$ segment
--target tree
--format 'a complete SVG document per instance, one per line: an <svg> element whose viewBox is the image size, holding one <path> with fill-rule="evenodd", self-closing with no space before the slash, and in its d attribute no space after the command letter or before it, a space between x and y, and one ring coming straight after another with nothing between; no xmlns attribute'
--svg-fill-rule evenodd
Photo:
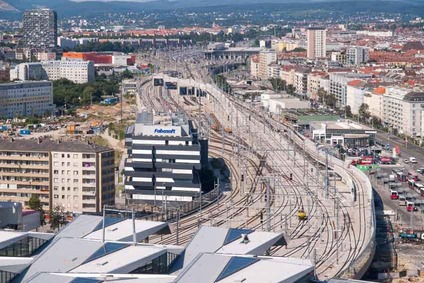
<svg viewBox="0 0 424 283"><path fill-rule="evenodd" d="M43 226L46 224L45 217L45 213L41 202L38 195L33 194L29 200L29 202L28 204L30 209L41 212L40 213L40 225Z"/></svg>
<svg viewBox="0 0 424 283"><path fill-rule="evenodd" d="M60 228L60 227L66 223L65 218L65 213L62 206L57 205L50 213L50 225L51 229L55 230Z"/></svg>
<svg viewBox="0 0 424 283"><path fill-rule="evenodd" d="M351 108L348 104L346 107L345 105L345 113L346 117L347 117L351 118L352 116Z"/></svg>
<svg viewBox="0 0 424 283"><path fill-rule="evenodd" d="M370 115L369 106L367 104L363 103L362 103L358 111L360 119L363 121L367 121L370 117L371 113Z"/></svg>
<svg viewBox="0 0 424 283"><path fill-rule="evenodd" d="M321 87L320 87L317 92L318 100L321 103L325 103L325 97L327 94L327 92Z"/></svg>

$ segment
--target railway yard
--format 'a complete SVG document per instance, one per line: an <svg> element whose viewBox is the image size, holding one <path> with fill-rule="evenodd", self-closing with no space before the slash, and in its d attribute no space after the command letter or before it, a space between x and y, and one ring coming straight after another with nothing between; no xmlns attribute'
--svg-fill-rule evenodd
<svg viewBox="0 0 424 283"><path fill-rule="evenodd" d="M340 160L331 159L327 162L330 169L326 170L325 159L310 142L303 139L291 128L239 102L227 97L223 94L217 95L218 91L208 89L211 85L205 86L206 97L180 96L178 92L162 86L154 86L152 80L146 80L140 83L139 95L137 99L140 110L146 108L158 115L178 111L186 112L200 130L202 137L209 140L209 156L223 159L230 170L230 190L224 192L218 200L181 219L178 224L178 233L154 238L150 241L162 244L185 244L189 242L199 226L204 225L272 231L284 231L288 245L273 247L268 255L311 259L316 265L316 273L318 278L322 280L339 276L351 277L363 271L359 270L373 254L373 221L371 211L372 203L366 180L344 167ZM344 179L351 179L356 189L356 202L352 201L351 184ZM343 171L346 176L338 176L337 171ZM368 252L368 257L363 255Z"/></svg>

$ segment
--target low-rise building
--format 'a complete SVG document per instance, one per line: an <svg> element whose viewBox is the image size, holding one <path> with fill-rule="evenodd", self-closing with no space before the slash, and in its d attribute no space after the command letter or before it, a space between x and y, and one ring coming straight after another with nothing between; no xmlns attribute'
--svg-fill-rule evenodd
<svg viewBox="0 0 424 283"><path fill-rule="evenodd" d="M9 118L20 116L24 117L32 115L37 115L42 116L47 114L51 115L54 111L52 82L46 81L40 81L36 82L17 82L2 84L0 84L0 117Z"/></svg>
<svg viewBox="0 0 424 283"><path fill-rule="evenodd" d="M344 121L330 121L310 122L310 129L312 133L312 139L317 142L334 145L334 144L338 144L349 147L361 147L373 145L375 144L375 137L377 132L373 129L364 125L353 122L349 120Z"/></svg>
<svg viewBox="0 0 424 283"><path fill-rule="evenodd" d="M94 63L87 61L73 61L64 60L60 61L48 61L33 63L23 63L18 65L10 71L11 80L19 80L23 81L36 80L57 80L65 78L75 83L82 84L94 81L95 79L95 74Z"/></svg>
<svg viewBox="0 0 424 283"><path fill-rule="evenodd" d="M28 202L31 196L35 195L39 197L44 209L48 210L57 205L63 207L65 211L80 213L89 212L93 213L102 211L103 205L113 205L115 189L114 151L109 148L77 141L60 142L38 139L40 140L0 140L0 201L12 201L22 203L24 207L28 206Z"/></svg>

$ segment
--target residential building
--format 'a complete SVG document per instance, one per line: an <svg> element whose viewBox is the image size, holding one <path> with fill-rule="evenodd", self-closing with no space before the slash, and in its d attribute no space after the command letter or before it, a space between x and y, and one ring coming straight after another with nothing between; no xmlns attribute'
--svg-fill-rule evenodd
<svg viewBox="0 0 424 283"><path fill-rule="evenodd" d="M346 63L350 65L353 65L358 66L365 63L369 61L369 48L360 46L353 46L355 47L351 47L347 48L346 53Z"/></svg>
<svg viewBox="0 0 424 283"><path fill-rule="evenodd" d="M337 62L343 65L345 65L347 61L347 57L346 52L337 51L335 52L331 52L331 61L333 62Z"/></svg>
<svg viewBox="0 0 424 283"><path fill-rule="evenodd" d="M277 56L275 50L261 50L259 54L259 70L258 74L260 78L265 80L269 78L268 67L271 63L275 63L277 59Z"/></svg>
<svg viewBox="0 0 424 283"><path fill-rule="evenodd" d="M280 78L285 81L287 85L294 85L295 70L295 66L294 66L288 65L290 66L283 66L280 71Z"/></svg>
<svg viewBox="0 0 424 283"><path fill-rule="evenodd" d="M307 30L307 57L308 59L312 59L325 58L326 56L326 48L327 50L326 43L327 38L326 34L326 30L325 28L317 27L309 27Z"/></svg>
<svg viewBox="0 0 424 283"><path fill-rule="evenodd" d="M307 92L307 83L308 75L311 71L310 69L301 67L297 67L295 68L294 77L294 84L293 84L295 91L298 95L306 96Z"/></svg>
<svg viewBox="0 0 424 283"><path fill-rule="evenodd" d="M366 74L357 73L349 72L335 72L329 74L329 94L335 95L336 101L336 107L344 107L348 104L346 103L347 97L347 86L348 82L359 79L367 79L372 77L372 75Z"/></svg>
<svg viewBox="0 0 424 283"><path fill-rule="evenodd" d="M24 12L23 19L23 45L25 46L41 48L53 48L56 46L57 36L57 15L54 10L42 8L43 9L38 9L28 10Z"/></svg>
<svg viewBox="0 0 424 283"><path fill-rule="evenodd" d="M279 39L275 40L275 39L271 41L271 48L275 50L278 53L285 51L291 51L299 47L300 47L298 41L291 41L284 39Z"/></svg>
<svg viewBox="0 0 424 283"><path fill-rule="evenodd" d="M154 118L152 113L144 111L138 115L136 123L127 129L126 138L126 145L128 149L128 157L125 163L125 192L132 203L152 203L157 205L156 201L177 202L188 202L200 194L201 188L199 177L202 161L207 160L207 145L203 146L197 137L197 131L193 128L192 123L184 114L172 114L169 120L163 120L163 116Z"/></svg>
<svg viewBox="0 0 424 283"><path fill-rule="evenodd" d="M406 88L392 87L388 87L383 95L383 121L391 128L395 131L410 136L422 136L422 110L424 106L424 92L416 92Z"/></svg>
<svg viewBox="0 0 424 283"><path fill-rule="evenodd" d="M257 56L251 56L250 59L250 73L252 78L257 78L259 74L259 57Z"/></svg>
<svg viewBox="0 0 424 283"><path fill-rule="evenodd" d="M347 83L346 92L346 106L350 106L350 107L352 114L357 115L359 114L359 110L361 106L364 102L364 96L367 90L365 87L366 83L365 81L358 80L354 80Z"/></svg>
<svg viewBox="0 0 424 283"><path fill-rule="evenodd" d="M103 205L114 205L115 186L114 151L109 148L79 141L71 141L63 142L48 140L31 140L0 140L0 201L11 201L20 202L26 207L31 196L35 195L39 196L44 209L48 210L55 206L59 205L66 211L78 213L94 213L102 211Z"/></svg>
<svg viewBox="0 0 424 283"><path fill-rule="evenodd" d="M318 92L321 87L323 89L322 81L323 82L322 78L326 76L326 72L312 72L308 74L307 79L307 94L309 98L316 100L318 99Z"/></svg>
<svg viewBox="0 0 424 283"><path fill-rule="evenodd" d="M89 61L71 61L63 60L61 61L48 61L32 63L23 63L18 65L10 71L11 80L15 80L15 79L23 81L34 80L57 80L65 78L75 83L82 84L95 81L95 71L94 64Z"/></svg>
<svg viewBox="0 0 424 283"><path fill-rule="evenodd" d="M280 76L280 74L281 66L276 63L272 63L268 65L268 78L279 78Z"/></svg>
<svg viewBox="0 0 424 283"><path fill-rule="evenodd" d="M32 115L37 115L41 116L53 113L54 109L53 98L53 89L52 82L46 81L39 81L37 82L16 82L4 84L0 84L0 117L11 118L19 116L24 117Z"/></svg>
<svg viewBox="0 0 424 283"><path fill-rule="evenodd" d="M109 205L114 204L115 190L115 175L114 150L105 147L101 147L94 144L71 142L67 142L63 146L59 145L54 146L51 150L53 198L53 206L59 205L66 211L71 211L77 213L93 213L102 211L102 205L108 204Z"/></svg>
<svg viewBox="0 0 424 283"><path fill-rule="evenodd" d="M369 107L370 114L375 117L382 120L383 118L383 96L387 90L383 87L377 87L371 91L367 91L365 94L364 99L364 103L368 105Z"/></svg>

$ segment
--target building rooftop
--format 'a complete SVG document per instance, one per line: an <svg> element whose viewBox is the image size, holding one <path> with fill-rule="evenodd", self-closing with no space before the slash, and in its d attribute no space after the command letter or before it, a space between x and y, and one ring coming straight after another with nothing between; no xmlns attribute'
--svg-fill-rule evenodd
<svg viewBox="0 0 424 283"><path fill-rule="evenodd" d="M218 282L222 283L239 282L295 282L305 276L312 272L314 268L310 260L296 259L292 258L260 257L249 255L238 255L203 253L198 256L188 267L184 269L174 281L179 283L204 282Z"/></svg>
<svg viewBox="0 0 424 283"><path fill-rule="evenodd" d="M113 149L92 143L90 143L79 141L55 141L48 139L25 139L27 140L19 139L5 140L0 139L0 151L19 151L42 152L48 152L52 151L65 152L84 152L91 153L109 151Z"/></svg>
<svg viewBox="0 0 424 283"><path fill-rule="evenodd" d="M353 122L349 120L345 120L347 121L328 121L312 122L311 125L315 125L314 129L315 128L321 128L321 125L325 125L328 131L329 130L352 130L365 131L369 131L376 132L376 130L364 125Z"/></svg>
<svg viewBox="0 0 424 283"><path fill-rule="evenodd" d="M403 99L404 101L419 102L417 101L423 102L424 100L424 92L410 92L406 94Z"/></svg>

